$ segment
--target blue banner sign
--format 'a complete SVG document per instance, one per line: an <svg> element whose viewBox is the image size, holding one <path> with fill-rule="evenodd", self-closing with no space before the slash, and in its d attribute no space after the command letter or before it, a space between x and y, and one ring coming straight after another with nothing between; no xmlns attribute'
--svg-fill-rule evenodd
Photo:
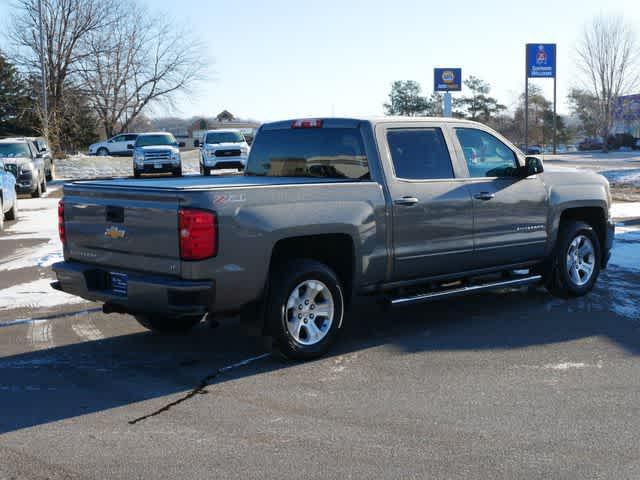
<svg viewBox="0 0 640 480"><path fill-rule="evenodd" d="M438 92L445 91L443 92L452 91L461 91L462 85L462 77L461 68L434 68L434 91Z"/></svg>
<svg viewBox="0 0 640 480"><path fill-rule="evenodd" d="M526 54L527 76L529 78L555 78L556 74L556 44L526 44Z"/></svg>

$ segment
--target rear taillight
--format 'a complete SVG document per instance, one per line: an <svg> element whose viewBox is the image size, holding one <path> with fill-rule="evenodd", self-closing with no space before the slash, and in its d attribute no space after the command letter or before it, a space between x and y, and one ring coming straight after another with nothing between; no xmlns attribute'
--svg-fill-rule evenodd
<svg viewBox="0 0 640 480"><path fill-rule="evenodd" d="M323 121L320 119L301 119L299 120L294 120L291 125L291 128L321 128Z"/></svg>
<svg viewBox="0 0 640 480"><path fill-rule="evenodd" d="M62 200L60 200L58 204L58 231L60 240L64 245L65 241L65 236L64 213L64 204Z"/></svg>
<svg viewBox="0 0 640 480"><path fill-rule="evenodd" d="M214 213L206 211L193 209L179 209L179 216L180 256L182 260L200 260L215 256L217 253L217 232L216 217Z"/></svg>

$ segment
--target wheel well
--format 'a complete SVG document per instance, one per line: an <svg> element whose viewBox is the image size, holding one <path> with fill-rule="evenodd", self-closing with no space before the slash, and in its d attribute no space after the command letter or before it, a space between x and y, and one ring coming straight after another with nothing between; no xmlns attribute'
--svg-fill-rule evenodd
<svg viewBox="0 0 640 480"><path fill-rule="evenodd" d="M590 225L595 231L598 237L601 247L605 245L606 237L606 221L607 221L604 210L599 207L581 207L568 209L562 212L560 224L568 220L582 221Z"/></svg>
<svg viewBox="0 0 640 480"><path fill-rule="evenodd" d="M313 259L325 264L335 272L343 284L346 301L350 300L353 284L355 265L355 259L354 244L352 238L346 234L322 234L316 235L295 237L283 239L277 242L273 250L270 263L270 268L295 258L306 258Z"/></svg>

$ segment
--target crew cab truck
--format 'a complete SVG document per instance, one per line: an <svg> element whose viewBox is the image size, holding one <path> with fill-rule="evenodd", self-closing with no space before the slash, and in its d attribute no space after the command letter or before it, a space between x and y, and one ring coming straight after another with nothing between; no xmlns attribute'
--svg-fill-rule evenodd
<svg viewBox="0 0 640 480"><path fill-rule="evenodd" d="M185 177L178 179L80 181L65 185L58 216L65 261L53 265L58 280L53 287L91 300L104 302L104 312L130 313L144 326L159 332L186 331L206 315L238 314L250 330L270 337L274 352L295 359L311 359L326 352L345 324L347 310L355 295L373 295L390 305L402 305L494 288L543 282L552 294L564 297L584 295L592 289L610 254L614 228L609 212L611 200L607 179L594 173L574 170L545 171L539 158L527 157L498 133L481 124L458 119L423 118L340 119L328 118L264 123L256 136L244 175L227 177Z"/></svg>

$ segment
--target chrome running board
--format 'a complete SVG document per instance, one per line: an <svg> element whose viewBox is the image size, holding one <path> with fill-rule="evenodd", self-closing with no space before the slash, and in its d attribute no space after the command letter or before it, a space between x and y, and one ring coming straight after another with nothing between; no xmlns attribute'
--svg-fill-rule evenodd
<svg viewBox="0 0 640 480"><path fill-rule="evenodd" d="M425 302L438 299L460 295L464 295L497 288L521 286L538 282L542 279L541 275L534 275L520 278L483 284L464 286L447 290L443 290L415 295L416 296L392 298L389 303L394 306Z"/></svg>

